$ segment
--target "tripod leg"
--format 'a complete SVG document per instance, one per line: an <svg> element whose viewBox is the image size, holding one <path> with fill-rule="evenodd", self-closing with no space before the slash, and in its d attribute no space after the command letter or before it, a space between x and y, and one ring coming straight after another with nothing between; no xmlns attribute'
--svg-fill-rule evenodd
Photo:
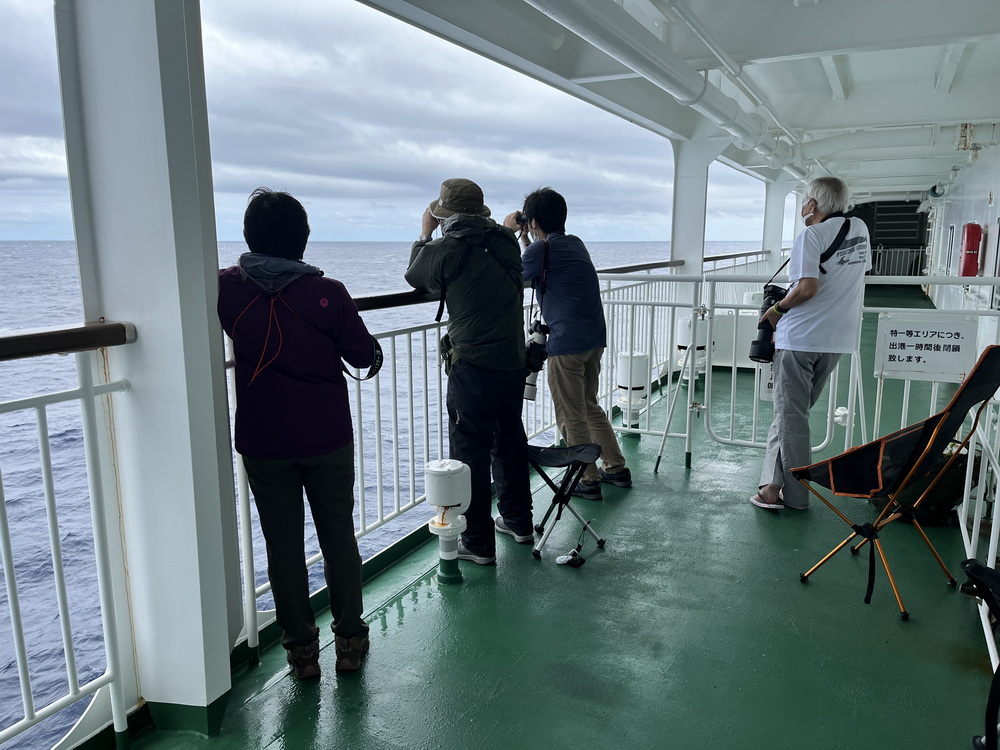
<svg viewBox="0 0 1000 750"><path fill-rule="evenodd" d="M565 507L570 513L578 519L583 526L585 531L594 537L599 548L603 548L605 545L605 540L596 533L590 523L584 519L578 511L571 505L568 502Z"/></svg>
<svg viewBox="0 0 1000 750"><path fill-rule="evenodd" d="M896 583L883 550L880 539L875 539L874 542L876 549L881 559L899 608L901 619L908 622L909 615L904 606Z"/></svg>
<svg viewBox="0 0 1000 750"><path fill-rule="evenodd" d="M553 511L556 507L558 503L554 500L550 505L543 517L543 518L540 524L536 524L534 528L537 533L543 533L545 530L545 526Z"/></svg>
<svg viewBox="0 0 1000 750"><path fill-rule="evenodd" d="M555 521L553 524L547 528L533 549L532 554L535 559L540 559L542 550L546 543L555 525ZM548 514L546 516L547 519Z"/></svg>
<svg viewBox="0 0 1000 750"><path fill-rule="evenodd" d="M918 531L937 562L948 578L948 583L953 588L957 586L957 581L951 574L943 560L940 556L922 528L918 521L914 518L911 523Z"/></svg>
<svg viewBox="0 0 1000 750"><path fill-rule="evenodd" d="M681 386L681 382L684 374L679 372L677 383L669 398L669 406L664 429L664 433L658 450L654 467L654 473L658 473L660 463L670 431L670 424L672 420Z"/></svg>
<svg viewBox="0 0 1000 750"><path fill-rule="evenodd" d="M807 582L809 577L836 554L854 539L857 535L857 532L853 533L839 544L825 556L815 565L811 569L804 573L800 574L800 579L803 583Z"/></svg>

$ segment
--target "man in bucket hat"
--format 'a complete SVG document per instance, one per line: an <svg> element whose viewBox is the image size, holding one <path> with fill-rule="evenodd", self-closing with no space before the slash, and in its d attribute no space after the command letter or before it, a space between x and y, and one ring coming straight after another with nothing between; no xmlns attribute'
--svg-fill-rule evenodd
<svg viewBox="0 0 1000 750"><path fill-rule="evenodd" d="M460 541L458 558L486 566L495 562L495 532L511 535L520 543L533 543L533 527L528 469L524 451L527 442L520 416L525 377L523 318L523 282L519 248L513 232L492 220L480 187L470 180L458 178L444 181L439 195L423 213L420 238L414 243L405 279L414 288L440 295L448 310L448 333L443 352L448 379L447 402L449 417L450 457L466 463L471 469L472 497L466 516L468 525ZM498 498L499 517L492 521L491 467ZM432 240L434 230L440 229L441 237Z"/></svg>

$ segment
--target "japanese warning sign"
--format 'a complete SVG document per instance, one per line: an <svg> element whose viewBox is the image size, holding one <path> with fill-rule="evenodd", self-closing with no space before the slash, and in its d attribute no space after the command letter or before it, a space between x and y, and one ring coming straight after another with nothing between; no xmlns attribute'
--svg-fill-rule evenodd
<svg viewBox="0 0 1000 750"><path fill-rule="evenodd" d="M953 382L961 382L976 362L978 322L973 316L949 316L908 313L884 312L879 315L874 376L882 378Z"/></svg>

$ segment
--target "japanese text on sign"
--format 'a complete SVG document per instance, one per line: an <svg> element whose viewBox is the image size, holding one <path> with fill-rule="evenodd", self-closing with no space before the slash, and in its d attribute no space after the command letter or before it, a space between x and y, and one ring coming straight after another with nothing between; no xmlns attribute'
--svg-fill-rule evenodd
<svg viewBox="0 0 1000 750"><path fill-rule="evenodd" d="M975 318L968 316L931 317L918 313L883 313L879 316L875 371L875 377L901 379L961 382L976 360L978 323Z"/></svg>

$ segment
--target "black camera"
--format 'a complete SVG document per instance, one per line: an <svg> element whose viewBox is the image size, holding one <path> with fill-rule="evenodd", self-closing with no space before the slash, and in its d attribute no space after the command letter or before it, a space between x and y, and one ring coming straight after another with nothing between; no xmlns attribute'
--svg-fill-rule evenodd
<svg viewBox="0 0 1000 750"><path fill-rule="evenodd" d="M540 319L536 319L531 324L528 330L525 355L527 375L525 385L524 398L533 401L536 395L536 386L538 374L542 369L547 356L546 346L549 329Z"/></svg>
<svg viewBox="0 0 1000 750"><path fill-rule="evenodd" d="M525 227L528 225L529 221L528 217L522 212L517 212L515 218L516 223L520 226Z"/></svg>
<svg viewBox="0 0 1000 750"><path fill-rule="evenodd" d="M751 342L748 356L750 360L760 363L769 363L773 361L775 347L773 341L774 328L765 321L759 321L758 326L758 332L755 340ZM763 300L760 312L761 317L765 314L767 310L783 300L788 293L786 288L771 284L767 284L763 289Z"/></svg>

